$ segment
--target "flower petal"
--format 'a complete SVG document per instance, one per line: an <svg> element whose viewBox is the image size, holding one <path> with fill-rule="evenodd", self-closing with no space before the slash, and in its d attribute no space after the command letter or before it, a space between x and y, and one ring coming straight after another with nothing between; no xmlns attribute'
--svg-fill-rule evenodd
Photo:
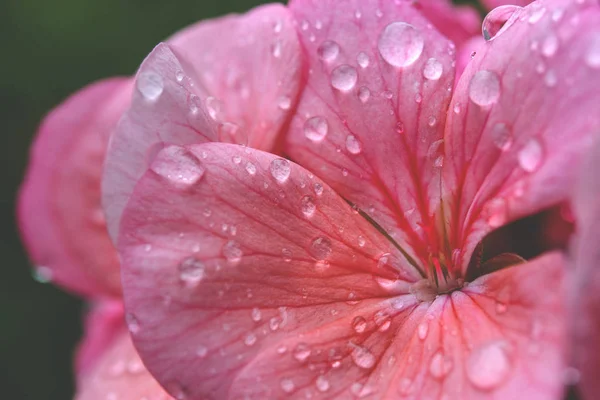
<svg viewBox="0 0 600 400"><path fill-rule="evenodd" d="M481 30L481 19L477 10L471 6L465 5L458 6L447 0L440 0L436 1L430 1L418 2L415 5L428 20L434 25L437 30L453 42L460 49L464 43L468 41L474 36L480 36Z"/></svg>
<svg viewBox="0 0 600 400"><path fill-rule="evenodd" d="M245 15L198 23L177 34L166 44L159 44L143 63L136 77L136 87L131 108L125 115L112 139L107 159L103 187L103 202L107 215L109 232L115 240L121 213L136 182L146 170L153 155L165 144L185 144L218 141L247 144L252 147L268 150L277 150L280 131L289 123L290 111L296 103L301 79L301 50L288 10L278 4L258 8Z"/></svg>
<svg viewBox="0 0 600 400"><path fill-rule="evenodd" d="M429 225L430 216L439 202L439 179L443 147L442 137L447 108L454 78L454 45L437 32L420 14L412 2L332 1L297 0L290 5L301 31L301 39L310 62L310 71L307 85L290 128L286 151L295 160L321 177L342 196L356 204L394 237L425 257L427 244L423 227Z"/></svg>
<svg viewBox="0 0 600 400"><path fill-rule="evenodd" d="M299 166L272 155L230 144L212 143L185 147L168 146L156 158L149 172L140 180L123 216L119 244L123 265L124 290L131 330L148 369L175 395L180 389L190 398L237 398L250 387L236 388L237 377L252 358L276 353L278 347L302 339L294 335L317 328L321 322L333 317L346 321L358 301L366 307L393 293L408 293L410 283L421 279L416 271L403 264L399 253L388 240L321 181ZM195 179L179 180L180 165L187 165L186 172L195 171ZM340 328L346 330L350 322L344 322Z"/></svg>
<svg viewBox="0 0 600 400"><path fill-rule="evenodd" d="M600 124L600 115L597 111L597 94L600 89L599 68L600 7L593 1L580 4L565 0L557 0L533 4L517 11L492 40L478 49L478 53L462 76L452 101L445 136L447 162L444 166L444 182L453 219L450 242L463 249L461 266L466 269L473 248L489 231L521 217L535 213L567 199L580 158Z"/></svg>
<svg viewBox="0 0 600 400"><path fill-rule="evenodd" d="M399 257L388 241L319 180L299 167L268 154L224 143L165 148L156 158L150 171L140 180L123 216L119 246L123 264L124 287L129 327L145 364L172 395L189 399L218 398L343 398L374 393L380 398L432 398L446 392L453 399L514 398L518 393L534 399L553 398L562 390L562 382L555 379L562 367L564 325L561 295L544 296L547 287L561 288L563 258L554 254L480 278L459 291L422 301L413 283L420 277L395 262L378 269L382 256L390 252L389 260ZM176 178L182 164L193 165L198 177L189 185Z"/></svg>
<svg viewBox="0 0 600 400"><path fill-rule="evenodd" d="M500 6L507 5L527 6L528 4L532 3L532 0L481 0L481 1L485 7L486 6L490 10Z"/></svg>
<svg viewBox="0 0 600 400"><path fill-rule="evenodd" d="M581 169L581 175L577 182L574 198L574 209L576 217L576 237L572 244L572 256L574 265L570 297L572 333L574 362L580 373L580 382L579 387L584 399L595 399L600 389L597 377L600 366L600 350L597 345L600 334L600 295L598 289L600 285L600 275L598 265L600 258L600 253L598 245L598 228L600 224L600 203L597 198L600 193L600 181L595 173L600 155L600 141L596 141Z"/></svg>
<svg viewBox="0 0 600 400"><path fill-rule="evenodd" d="M18 217L22 236L32 261L39 269L39 273L70 290L90 296L107 295L118 295L120 291L120 279L118 262L114 248L106 233L106 225L100 203L100 177L108 138L121 115L128 105L131 86L125 78L113 78L90 85L73 95L49 114L43 121L32 149L26 177L19 194Z"/></svg>
<svg viewBox="0 0 600 400"><path fill-rule="evenodd" d="M131 339L126 329L122 326L117 338L113 341L109 348L104 352L91 371L82 376L78 384L78 388L75 400L101 400L134 399L163 400L173 400L148 372L144 366L132 344Z"/></svg>

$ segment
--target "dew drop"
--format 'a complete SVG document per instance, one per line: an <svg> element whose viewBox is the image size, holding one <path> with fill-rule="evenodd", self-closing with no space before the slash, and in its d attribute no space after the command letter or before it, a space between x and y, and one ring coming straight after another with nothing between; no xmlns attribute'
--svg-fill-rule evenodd
<svg viewBox="0 0 600 400"><path fill-rule="evenodd" d="M324 237L316 237L312 242L310 248L310 253L315 259L320 260L325 260L331 255L332 251L332 243L328 238Z"/></svg>
<svg viewBox="0 0 600 400"><path fill-rule="evenodd" d="M140 326L139 322L135 316L135 315L131 313L127 313L125 316L126 325L131 333L134 334L138 333L140 330Z"/></svg>
<svg viewBox="0 0 600 400"><path fill-rule="evenodd" d="M493 40L509 28L517 19L523 9L521 7L513 5L505 5L503 6L497 7L487 14L482 25L482 33L485 40L488 41Z"/></svg>
<svg viewBox="0 0 600 400"><path fill-rule="evenodd" d="M488 70L480 70L475 73L470 82L469 87L469 98L476 104L480 106L488 106L496 103L500 96L500 79L496 73Z"/></svg>
<svg viewBox="0 0 600 400"><path fill-rule="evenodd" d="M258 322L261 320L262 316L260 309L255 307L255 308L252 309L251 313L251 317L254 322Z"/></svg>
<svg viewBox="0 0 600 400"><path fill-rule="evenodd" d="M506 151L510 149L512 145L513 141L512 131L506 123L499 122L494 125L492 129L492 140L495 146L502 151Z"/></svg>
<svg viewBox="0 0 600 400"><path fill-rule="evenodd" d="M315 116L307 120L304 125L304 131L305 137L314 142L321 142L326 136L328 132L328 124L326 119L319 116Z"/></svg>
<svg viewBox="0 0 600 400"><path fill-rule="evenodd" d="M310 217L314 214L316 210L316 206L314 202L314 200L310 195L306 195L301 198L301 210L305 217Z"/></svg>
<svg viewBox="0 0 600 400"><path fill-rule="evenodd" d="M370 60L368 55L364 52L360 52L357 56L357 61L358 65L362 68L366 68L369 66Z"/></svg>
<svg viewBox="0 0 600 400"><path fill-rule="evenodd" d="M533 3L530 7L531 13L529 18L528 21L530 24L534 24L538 22L542 17L545 14L546 8L539 4Z"/></svg>
<svg viewBox="0 0 600 400"><path fill-rule="evenodd" d="M331 85L336 89L342 91L347 91L351 90L355 86L358 79L358 74L355 68L349 65L345 64L337 67L332 71L331 78Z"/></svg>
<svg viewBox="0 0 600 400"><path fill-rule="evenodd" d="M518 154L518 161L521 168L527 172L533 172L537 170L541 164L543 155L542 147L538 140L533 137L520 151Z"/></svg>
<svg viewBox="0 0 600 400"><path fill-rule="evenodd" d="M323 193L324 189L322 185L323 184L318 183L314 183L313 187L314 191L317 196L321 196Z"/></svg>
<svg viewBox="0 0 600 400"><path fill-rule="evenodd" d="M199 182L203 176L205 171L197 157L192 153L185 149L177 146L172 146L162 149L156 157L151 166L152 171L171 182L177 185L191 186Z"/></svg>
<svg viewBox="0 0 600 400"><path fill-rule="evenodd" d="M359 88L358 93L359 100L364 104L365 103L369 100L371 93L368 87L364 86L363 86Z"/></svg>
<svg viewBox="0 0 600 400"><path fill-rule="evenodd" d="M280 183L285 183L288 179L290 175L291 171L291 167L290 162L282 158L277 158L272 160L270 164L270 171L272 176Z"/></svg>
<svg viewBox="0 0 600 400"><path fill-rule="evenodd" d="M420 340L425 340L428 334L428 327L429 325L427 321L422 321L418 326L417 328L418 336Z"/></svg>
<svg viewBox="0 0 600 400"><path fill-rule="evenodd" d="M454 113L458 115L461 111L461 107L459 103L456 103L453 108Z"/></svg>
<svg viewBox="0 0 600 400"><path fill-rule="evenodd" d="M367 327L367 321L362 316L358 316L353 319L352 324L352 329L357 333L364 333Z"/></svg>
<svg viewBox="0 0 600 400"><path fill-rule="evenodd" d="M366 243L366 241L364 237L360 235L358 237L358 243L359 247L364 247Z"/></svg>
<svg viewBox="0 0 600 400"><path fill-rule="evenodd" d="M359 368L368 369L372 368L375 364L376 361L374 355L367 349L361 346L355 345L351 355L353 361Z"/></svg>
<svg viewBox="0 0 600 400"><path fill-rule="evenodd" d="M559 46L559 42L558 37L553 34L551 34L545 38L542 44L542 46L541 51L543 55L547 57L551 57L556 54L557 51Z"/></svg>
<svg viewBox="0 0 600 400"><path fill-rule="evenodd" d="M585 61L588 66L596 69L600 69L600 31L592 37L588 46L587 51L585 55Z"/></svg>
<svg viewBox="0 0 600 400"><path fill-rule="evenodd" d="M254 164L250 162L248 162L245 167L246 171L251 175L255 175L256 173L256 168Z"/></svg>
<svg viewBox="0 0 600 400"><path fill-rule="evenodd" d="M231 240L226 242L222 249L222 253L229 263L236 264L240 262L243 256L243 252L240 246L236 241Z"/></svg>
<svg viewBox="0 0 600 400"><path fill-rule="evenodd" d="M184 75L183 71L179 70L177 70L175 74L175 75L177 82L182 82L184 78L185 75Z"/></svg>
<svg viewBox="0 0 600 400"><path fill-rule="evenodd" d="M252 346L256 343L257 339L256 335L254 333L250 333L246 335L244 339L244 344L248 346Z"/></svg>
<svg viewBox="0 0 600 400"><path fill-rule="evenodd" d="M337 57L340 51L340 47L337 43L333 41L329 40L325 41L318 47L317 52L318 55L321 60L328 62L334 61Z"/></svg>
<svg viewBox="0 0 600 400"><path fill-rule="evenodd" d="M238 155L236 155L232 157L232 160L234 164L240 164L241 162L241 157Z"/></svg>
<svg viewBox="0 0 600 400"><path fill-rule="evenodd" d="M430 116L429 118L428 116L428 124L430 127L434 127L436 125L437 121L435 117L434 116Z"/></svg>
<svg viewBox="0 0 600 400"><path fill-rule="evenodd" d="M182 282L189 286L194 286L198 284L204 277L205 271L205 267L203 263L199 260L194 257L189 257L182 261L179 265L179 277Z"/></svg>
<svg viewBox="0 0 600 400"><path fill-rule="evenodd" d="M510 361L506 351L507 343L503 341L491 341L483 344L472 351L467 360L466 365L466 374L468 379L476 388L484 390L490 390L499 386L505 379L510 371Z"/></svg>
<svg viewBox="0 0 600 400"><path fill-rule="evenodd" d="M386 26L379 37L378 44L378 49L383 59L392 66L400 68L408 66L416 62L422 53L424 45L424 39L420 32L413 26L404 22L394 22Z"/></svg>
<svg viewBox="0 0 600 400"><path fill-rule="evenodd" d="M499 197L491 200L488 206L488 216L487 220L489 225L493 228L497 228L506 223L507 217L506 203L503 198Z"/></svg>
<svg viewBox="0 0 600 400"><path fill-rule="evenodd" d="M137 78L136 82L136 86L139 91L144 97L146 99L150 101L156 101L162 93L164 88L163 80L161 76L153 72L141 72Z"/></svg>
<svg viewBox="0 0 600 400"><path fill-rule="evenodd" d="M282 42L279 40L278 40L272 45L271 49L273 57L278 58L280 58L282 54Z"/></svg>
<svg viewBox="0 0 600 400"><path fill-rule="evenodd" d="M290 393L294 391L295 389L295 385L291 379L285 378L287 379L282 379L280 382L280 386L283 391L287 393Z"/></svg>
<svg viewBox="0 0 600 400"><path fill-rule="evenodd" d="M322 375L321 375L319 376L318 376L315 383L317 388L320 392L325 392L329 390L330 386L330 384L326 377Z"/></svg>
<svg viewBox="0 0 600 400"><path fill-rule="evenodd" d="M285 262L289 262L292 260L293 254L291 250L286 248L283 248L282 251L282 256Z"/></svg>
<svg viewBox="0 0 600 400"><path fill-rule="evenodd" d="M291 106L291 101L290 97L286 96L281 96L278 101L278 107L283 110L288 110Z"/></svg>
<svg viewBox="0 0 600 400"><path fill-rule="evenodd" d="M358 138L357 138L353 135L348 135L346 139L346 148L350 154L358 154L362 151L362 147L361 143Z"/></svg>
<svg viewBox="0 0 600 400"><path fill-rule="evenodd" d="M425 64L423 71L423 75L426 79L433 80L438 80L441 76L443 72L443 65L437 59L433 58L429 58Z"/></svg>
<svg viewBox="0 0 600 400"><path fill-rule="evenodd" d="M452 369L453 365L452 360L444 355L441 351L437 351L432 358L429 367L429 371L432 376L437 379L441 379L448 375Z"/></svg>
<svg viewBox="0 0 600 400"><path fill-rule="evenodd" d="M292 355L298 362L303 362L307 360L310 356L312 352L308 344L304 343L299 343L295 348Z"/></svg>
<svg viewBox="0 0 600 400"><path fill-rule="evenodd" d="M213 120L217 120L221 112L221 102L217 99L211 96L210 96L208 97L207 97L205 102L207 110L209 115Z"/></svg>

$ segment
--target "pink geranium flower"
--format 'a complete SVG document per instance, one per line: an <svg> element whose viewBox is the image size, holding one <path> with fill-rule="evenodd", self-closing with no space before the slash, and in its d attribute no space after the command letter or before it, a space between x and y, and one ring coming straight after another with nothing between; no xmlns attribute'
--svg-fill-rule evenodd
<svg viewBox="0 0 600 400"><path fill-rule="evenodd" d="M563 393L568 340L564 285L565 258L560 251L546 251L528 260L490 248L475 251L490 232L568 200L581 157L600 125L597 107L600 84L600 8L596 0L553 0L492 12L484 24L488 40L477 52L454 88L456 47L426 21L411 1L296 1L290 5L307 65L304 72L306 83L288 127L284 150L291 160L236 144L214 143L215 122L229 120L202 91L190 111L191 86L177 84L179 70L192 77L199 69L184 63L166 46L159 46L148 58L137 77L138 92L111 146L104 182L109 231L117 232L128 326L144 364L172 396L181 399L269 398L484 399L559 399ZM170 138L191 137L189 125L206 139L201 145L173 139L174 144L151 152L156 155L146 171L150 133ZM251 109L254 114L282 106L278 98ZM264 88L268 94L278 80L272 79Z"/></svg>

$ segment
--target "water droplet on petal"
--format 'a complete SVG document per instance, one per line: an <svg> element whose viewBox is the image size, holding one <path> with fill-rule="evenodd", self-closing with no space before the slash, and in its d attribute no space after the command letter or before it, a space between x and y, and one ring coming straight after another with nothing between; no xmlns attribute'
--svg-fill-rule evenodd
<svg viewBox="0 0 600 400"><path fill-rule="evenodd" d="M429 58L425 64L423 71L423 75L426 79L433 80L438 80L441 76L443 72L443 65L437 59L433 58Z"/></svg>
<svg viewBox="0 0 600 400"><path fill-rule="evenodd" d="M286 96L281 96L278 101L278 107L283 110L288 110L291 106L291 101L290 97Z"/></svg>
<svg viewBox="0 0 600 400"><path fill-rule="evenodd" d="M182 82L185 76L182 70L177 70L175 75L177 82Z"/></svg>
<svg viewBox="0 0 600 400"><path fill-rule="evenodd" d="M337 67L332 71L331 78L331 85L336 89L342 91L347 91L351 90L355 86L358 79L358 74L355 68L349 65L345 64Z"/></svg>
<svg viewBox="0 0 600 400"><path fill-rule="evenodd" d="M522 148L518 154L518 162L522 169L528 172L533 172L537 170L541 164L543 156L543 151L541 145L537 139L533 138Z"/></svg>
<svg viewBox="0 0 600 400"><path fill-rule="evenodd" d="M359 247L364 247L366 243L366 241L364 237L360 235L358 237L358 243Z"/></svg>
<svg viewBox="0 0 600 400"><path fill-rule="evenodd" d="M452 360L448 357L444 355L441 351L437 351L432 358L429 367L429 371L432 376L437 379L441 379L448 375L448 373L452 370L453 364Z"/></svg>
<svg viewBox="0 0 600 400"><path fill-rule="evenodd" d="M126 324L130 332L130 333L135 334L139 332L140 330L140 326L139 322L135 316L135 315L131 313L126 313L125 318Z"/></svg>
<svg viewBox="0 0 600 400"><path fill-rule="evenodd" d="M291 379L289 379L285 378L287 379L282 379L280 382L280 386L283 391L287 393L290 393L294 391L295 389L295 385Z"/></svg>
<svg viewBox="0 0 600 400"><path fill-rule="evenodd" d="M282 42L279 40L278 40L272 45L271 52L272 50L272 55L276 58L280 58L282 54Z"/></svg>
<svg viewBox="0 0 600 400"><path fill-rule="evenodd" d="M42 266L37 266L34 270L32 275L33 275L34 280L35 280L40 283L48 283L52 281L53 275L52 269L48 267Z"/></svg>
<svg viewBox="0 0 600 400"><path fill-rule="evenodd" d="M362 68L367 68L370 62L369 56L364 52L360 52L357 56L357 61L358 65Z"/></svg>
<svg viewBox="0 0 600 400"><path fill-rule="evenodd" d="M312 352L308 344L304 343L299 343L295 348L293 352L293 357L299 362L303 362L307 360L310 356Z"/></svg>
<svg viewBox="0 0 600 400"><path fill-rule="evenodd" d="M351 355L353 361L359 368L368 369L372 368L375 364L376 360L373 354L367 349L361 346L355 345Z"/></svg>
<svg viewBox="0 0 600 400"><path fill-rule="evenodd" d="M256 335L253 333L248 333L244 339L244 344L248 346L252 346L256 343L257 339Z"/></svg>
<svg viewBox="0 0 600 400"><path fill-rule="evenodd" d="M221 111L222 106L220 101L212 96L208 96L210 97L207 97L205 102L207 110L209 115L213 120L217 120L219 118Z"/></svg>
<svg viewBox="0 0 600 400"><path fill-rule="evenodd" d="M364 86L363 86L359 88L358 93L359 100L364 104L365 103L369 100L371 93L368 87Z"/></svg>
<svg viewBox="0 0 600 400"><path fill-rule="evenodd" d="M545 14L546 8L539 4L533 3L529 8L531 11L530 17L529 17L528 21L530 24L534 24L538 22L542 17Z"/></svg>
<svg viewBox="0 0 600 400"><path fill-rule="evenodd" d="M466 365L466 374L468 379L476 388L484 390L490 390L499 386L509 374L511 368L510 361L507 351L508 344L503 341L491 341L483 344L472 351L467 360Z"/></svg>
<svg viewBox="0 0 600 400"><path fill-rule="evenodd" d="M185 149L177 146L170 146L161 150L156 157L151 166L152 171L173 183L179 185L190 186L196 184L203 176L205 171L197 157L192 153Z"/></svg>
<svg viewBox="0 0 600 400"><path fill-rule="evenodd" d="M285 262L289 262L292 260L293 254L291 250L286 248L283 248L282 251L282 256Z"/></svg>
<svg viewBox="0 0 600 400"><path fill-rule="evenodd" d="M332 243L328 238L324 237L316 237L312 242L310 248L310 253L315 259L320 260L325 260L331 255L332 251Z"/></svg>
<svg viewBox="0 0 600 400"><path fill-rule="evenodd" d="M310 217L314 214L316 210L316 206L312 197L308 195L306 195L301 198L301 210L305 217Z"/></svg>
<svg viewBox="0 0 600 400"><path fill-rule="evenodd" d="M508 125L504 123L496 123L492 129L492 139L495 146L502 151L506 151L510 149L512 145L513 139L512 132Z"/></svg>
<svg viewBox="0 0 600 400"><path fill-rule="evenodd" d="M365 319L361 316L358 316L353 319L352 324L352 329L357 333L364 333L367 327L367 323Z"/></svg>
<svg viewBox="0 0 600 400"><path fill-rule="evenodd" d="M306 137L310 140L314 142L319 142L323 140L326 136L328 132L328 124L326 119L320 116L316 116L307 120L304 125L304 133Z"/></svg>
<svg viewBox="0 0 600 400"><path fill-rule="evenodd" d="M286 182L290 175L291 171L291 167L290 162L282 158L277 158L272 160L270 164L270 171L272 176L280 183Z"/></svg>
<svg viewBox="0 0 600 400"><path fill-rule="evenodd" d="M316 182L313 186L314 191L317 196L321 196L323 193L324 189L322 185L323 184L317 183Z"/></svg>
<svg viewBox="0 0 600 400"><path fill-rule="evenodd" d="M475 73L470 82L469 87L469 98L476 104L480 106L488 106L496 103L500 96L500 80L497 74L494 72L486 70L480 70Z"/></svg>
<svg viewBox="0 0 600 400"><path fill-rule="evenodd" d="M503 6L497 7L487 14L482 25L482 33L485 40L488 41L492 40L508 29L517 19L523 9L521 7L513 5L505 5Z"/></svg>
<svg viewBox="0 0 600 400"><path fill-rule="evenodd" d="M383 59L391 65L399 68L409 66L418 60L422 53L424 45L424 39L420 32L413 26L404 22L393 22L385 27L380 36L378 42L378 49Z"/></svg>
<svg viewBox="0 0 600 400"><path fill-rule="evenodd" d="M362 150L362 146L359 140L353 135L348 135L346 139L346 148L350 154L359 154Z"/></svg>
<svg viewBox="0 0 600 400"><path fill-rule="evenodd" d="M553 34L549 34L543 41L541 50L543 55L547 57L552 57L557 52L559 45L559 41L557 37Z"/></svg>
<svg viewBox="0 0 600 400"><path fill-rule="evenodd" d="M493 228L497 228L505 224L507 219L507 214L506 203L504 199L499 197L492 200L490 202L487 209L489 214L487 220L489 225Z"/></svg>
<svg viewBox="0 0 600 400"><path fill-rule="evenodd" d="M227 259L228 262L232 264L236 264L240 262L242 258L243 252L239 244L235 241L231 240L231 241L226 242L222 249L223 256Z"/></svg>
<svg viewBox="0 0 600 400"><path fill-rule="evenodd" d="M544 83L545 83L547 87L551 88L555 86L556 86L557 82L558 82L558 78L554 70L550 70L545 74L544 79Z"/></svg>
<svg viewBox="0 0 600 400"><path fill-rule="evenodd" d="M182 282L189 286L194 286L198 284L204 277L205 271L205 267L203 263L199 260L194 257L189 257L182 261L179 265L179 277Z"/></svg>
<svg viewBox="0 0 600 400"><path fill-rule="evenodd" d="M589 67L598 69L600 66L600 32L593 35L588 46L585 58L586 63Z"/></svg>
<svg viewBox="0 0 600 400"><path fill-rule="evenodd" d="M337 43L333 41L327 40L320 45L317 50L318 55L321 60L328 62L330 62L336 59L340 51L340 47Z"/></svg>
<svg viewBox="0 0 600 400"><path fill-rule="evenodd" d="M164 87L163 80L161 76L153 72L143 72L138 75L136 82L136 86L139 91L147 100L151 101L155 101L162 94Z"/></svg>
<svg viewBox="0 0 600 400"><path fill-rule="evenodd" d="M316 384L317 389L321 392L325 392L329 390L330 386L330 384L326 377L322 375L320 375L316 380L315 384Z"/></svg>
<svg viewBox="0 0 600 400"><path fill-rule="evenodd" d="M255 165L250 162L248 162L245 167L246 171L251 175L255 175L256 173L256 169Z"/></svg>
<svg viewBox="0 0 600 400"><path fill-rule="evenodd" d="M200 357L198 358L203 358L207 355L208 351L208 347L204 346L201 345L196 348L196 356Z"/></svg>
<svg viewBox="0 0 600 400"><path fill-rule="evenodd" d="M261 320L262 316L260 309L256 308L253 308L251 312L251 316L253 321L258 322Z"/></svg>
<svg viewBox="0 0 600 400"><path fill-rule="evenodd" d="M420 340L425 340L428 334L428 327L429 325L427 321L422 321L418 326L417 328L418 336Z"/></svg>

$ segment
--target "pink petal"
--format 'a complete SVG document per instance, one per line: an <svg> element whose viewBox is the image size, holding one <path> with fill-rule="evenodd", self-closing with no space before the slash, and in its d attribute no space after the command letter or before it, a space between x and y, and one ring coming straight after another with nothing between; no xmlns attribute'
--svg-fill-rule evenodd
<svg viewBox="0 0 600 400"><path fill-rule="evenodd" d="M148 372L145 368L136 351L126 330L122 326L118 336L104 352L91 371L80 378L75 400L111 400L130 399L173 400Z"/></svg>
<svg viewBox="0 0 600 400"><path fill-rule="evenodd" d="M598 51L600 9L596 2L575 3L567 0L556 0L531 5L516 14L490 42L479 48L476 56L462 76L451 104L446 129L446 158L444 178L453 219L450 241L455 247L463 249L461 266L465 268L469 261L471 251L486 233L522 216L529 215L566 200L581 156L600 126L600 115L597 111L597 94L600 89Z"/></svg>
<svg viewBox="0 0 600 400"><path fill-rule="evenodd" d="M481 0L482 3L490 10L503 5L509 5L526 6L531 3L532 3L532 0Z"/></svg>
<svg viewBox="0 0 600 400"><path fill-rule="evenodd" d="M59 106L44 119L32 148L26 177L19 195L18 217L23 239L33 263L38 266L40 274L73 291L90 296L95 295L117 295L121 292L118 261L112 244L106 233L106 225L100 203L100 174L109 135L128 104L131 89L127 79L115 78L93 84L76 93Z"/></svg>
<svg viewBox="0 0 600 400"><path fill-rule="evenodd" d="M481 30L481 19L477 10L469 5L458 6L447 0L437 0L433 1L425 1L414 4L428 20L434 25L437 30L453 42L459 48L474 36L480 36Z"/></svg>
<svg viewBox="0 0 600 400"><path fill-rule="evenodd" d="M428 258L426 233L422 226L430 226L430 217L439 202L439 179L443 156L443 130L454 78L454 45L437 32L420 14L412 2L342 1L296 0L291 6L300 27L301 39L310 61L309 79L287 137L287 152L293 159L314 172L345 198L351 201L374 219L409 251Z"/></svg>
<svg viewBox="0 0 600 400"><path fill-rule="evenodd" d="M600 181L595 173L600 155L600 142L596 142L583 164L581 176L577 183L574 199L574 208L576 216L576 235L572 248L572 256L574 260L574 273L570 289L572 324L574 362L580 373L580 383L579 387L584 399L595 399L600 389L600 385L597 378L600 365L600 350L598 346L598 337L600 337L600 295L598 289L600 285L600 275L598 265L600 258L598 243L598 228L600 224L600 203L597 198L600 193Z"/></svg>
<svg viewBox="0 0 600 400"><path fill-rule="evenodd" d="M212 143L185 147L168 146L158 155L149 172L140 180L125 212L121 227L120 242L126 303L128 307L130 329L147 366L174 396L182 390L191 398L237 398L243 389L237 388L237 378L252 358L275 354L280 346L302 341L296 334L313 329L334 316L344 322L354 312L356 301L367 307L380 302L391 293L407 293L410 283L420 279L416 271L404 265L401 256L391 243L321 181L299 166L270 154L233 145ZM182 164L186 166L186 179L179 179Z"/></svg>
<svg viewBox="0 0 600 400"><path fill-rule="evenodd" d="M199 23L177 34L166 44L159 44L146 59L137 74L132 106L121 122L111 143L107 159L103 189L103 202L106 209L109 232L116 239L120 216L136 182L146 170L154 154L165 144L185 144L218 141L247 144L252 147L273 151L278 147L279 133L289 123L290 113L297 100L301 75L301 53L296 33L288 10L279 4L256 8L245 15Z"/></svg>
<svg viewBox="0 0 600 400"><path fill-rule="evenodd" d="M76 353L75 368L78 376L84 374L91 370L97 361L123 329L124 314L123 305L121 300L103 300L94 304L85 317L84 332L84 338L79 345Z"/></svg>

